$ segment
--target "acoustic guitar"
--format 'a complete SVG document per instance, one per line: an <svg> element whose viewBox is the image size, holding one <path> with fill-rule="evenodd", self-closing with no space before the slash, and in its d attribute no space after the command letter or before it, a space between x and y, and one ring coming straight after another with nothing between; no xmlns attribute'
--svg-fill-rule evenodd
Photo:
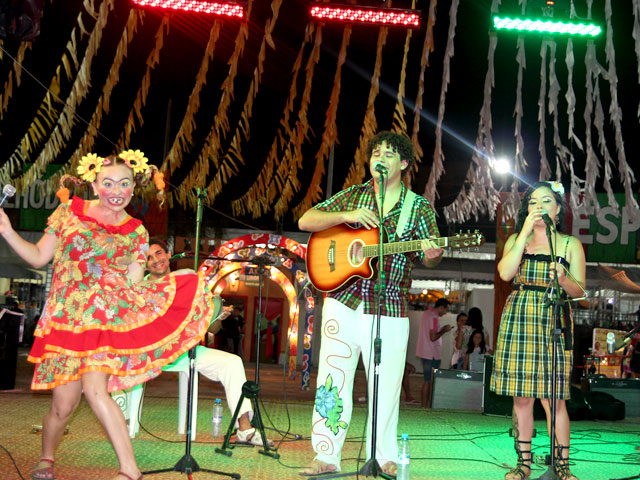
<svg viewBox="0 0 640 480"><path fill-rule="evenodd" d="M373 277L376 272L377 258L379 254L379 229L353 228L345 224L341 224L320 232L311 233L307 246L306 265L310 281L319 291L330 292L337 291L345 288L360 278L369 279ZM464 233L460 233L453 236L429 239L440 248L457 248L478 247L484 243L484 237L479 231ZM411 241L383 243L383 249L384 255L403 253L421 250L421 239Z"/></svg>

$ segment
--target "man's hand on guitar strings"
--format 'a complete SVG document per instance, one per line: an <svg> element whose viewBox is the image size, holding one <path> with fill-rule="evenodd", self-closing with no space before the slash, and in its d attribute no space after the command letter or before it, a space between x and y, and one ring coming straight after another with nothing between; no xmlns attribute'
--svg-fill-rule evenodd
<svg viewBox="0 0 640 480"><path fill-rule="evenodd" d="M364 207L358 209L348 212L346 212L345 216L348 220L344 223L348 223L353 224L358 223L367 229L375 228L379 226L379 220L376 213L369 209Z"/></svg>

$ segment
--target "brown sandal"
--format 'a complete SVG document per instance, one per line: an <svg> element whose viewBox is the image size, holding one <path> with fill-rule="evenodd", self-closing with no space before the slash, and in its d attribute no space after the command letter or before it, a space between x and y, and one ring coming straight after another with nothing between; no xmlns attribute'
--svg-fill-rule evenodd
<svg viewBox="0 0 640 480"><path fill-rule="evenodd" d="M55 480L54 465L54 460L43 458L38 461L38 464L43 463L48 463L48 466L34 469L31 476L32 480Z"/></svg>
<svg viewBox="0 0 640 480"><path fill-rule="evenodd" d="M126 477L127 480L134 480L132 477L121 471L119 471L117 475L121 476ZM143 479L143 475L141 474L136 480L141 480Z"/></svg>

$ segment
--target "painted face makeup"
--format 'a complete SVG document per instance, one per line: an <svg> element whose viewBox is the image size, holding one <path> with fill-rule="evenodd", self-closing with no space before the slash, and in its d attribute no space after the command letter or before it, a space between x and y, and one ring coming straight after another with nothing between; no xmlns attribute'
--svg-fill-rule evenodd
<svg viewBox="0 0 640 480"><path fill-rule="evenodd" d="M120 164L112 166L103 167L99 173L94 184L94 192L98 195L101 205L112 210L117 211L123 210L130 202L133 192L135 184L134 185L132 170L125 165Z"/></svg>

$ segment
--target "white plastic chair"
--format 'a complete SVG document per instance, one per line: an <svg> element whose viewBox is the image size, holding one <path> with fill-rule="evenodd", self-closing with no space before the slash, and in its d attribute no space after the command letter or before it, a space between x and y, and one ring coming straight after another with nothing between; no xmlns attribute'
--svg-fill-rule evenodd
<svg viewBox="0 0 640 480"><path fill-rule="evenodd" d="M128 431L130 438L135 438L139 430L139 421L142 408L144 390L143 385L138 385L133 388L112 393L112 396L122 410L128 425ZM187 398L189 375L189 357L188 352L181 356L173 363L163 368L163 372L179 372L179 398L178 421L178 434L184 434L186 430L186 418ZM198 392L198 374L195 370L192 412L191 436L194 441L196 436ZM196 356L199 349L207 348L202 346L196 346Z"/></svg>

